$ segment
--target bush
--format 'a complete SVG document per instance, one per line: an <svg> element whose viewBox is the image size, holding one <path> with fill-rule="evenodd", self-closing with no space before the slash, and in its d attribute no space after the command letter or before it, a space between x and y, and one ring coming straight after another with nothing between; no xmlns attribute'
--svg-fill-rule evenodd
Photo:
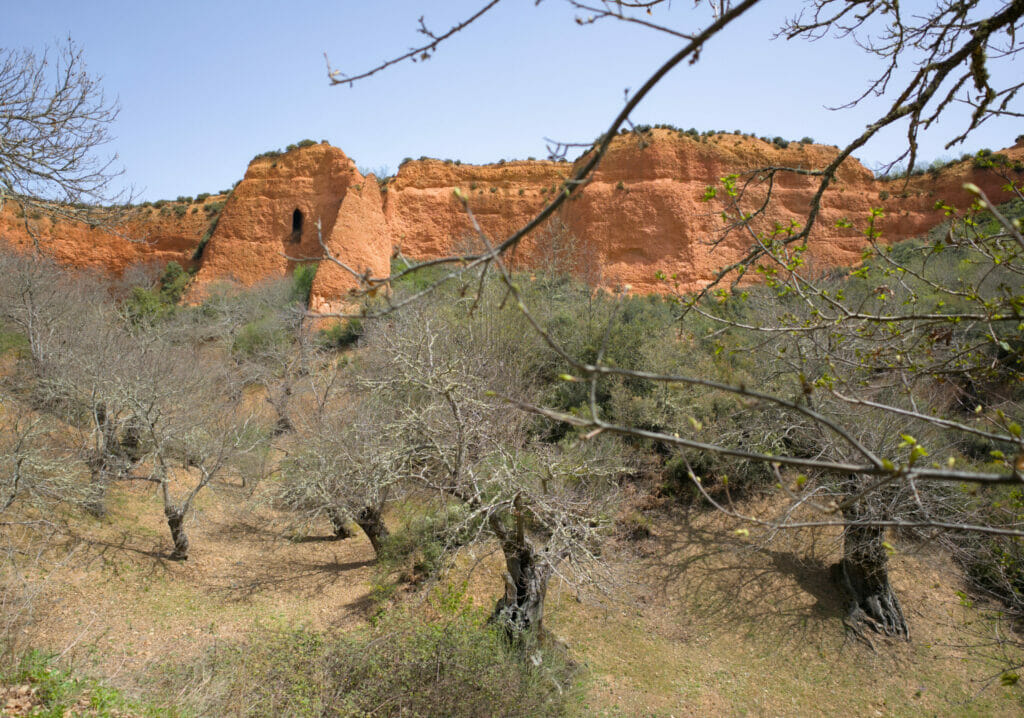
<svg viewBox="0 0 1024 718"><path fill-rule="evenodd" d="M157 321L172 315L188 287L191 277L177 262L169 262L155 288L133 287L122 306L129 321L134 324Z"/></svg>
<svg viewBox="0 0 1024 718"><path fill-rule="evenodd" d="M232 353L252 358L261 355L274 353L288 343L290 339L288 333L284 327L272 317L264 317L245 324L235 336L232 346Z"/></svg>
<svg viewBox="0 0 1024 718"><path fill-rule="evenodd" d="M309 299L312 287L319 264L312 261L312 263L298 264L293 272L292 283L291 301L299 303L308 308Z"/></svg>
<svg viewBox="0 0 1024 718"><path fill-rule="evenodd" d="M949 535L946 540L952 545L953 555L964 570L970 586L976 593L1000 600L1017 620L1024 620L1024 539L1016 536L963 533ZM951 517L955 521L966 520L972 523L982 520L988 525L1007 527L1019 526L1024 517L1024 491L1016 487L996 487L986 491L976 491L964 485L960 500L946 503L960 511Z"/></svg>
<svg viewBox="0 0 1024 718"><path fill-rule="evenodd" d="M168 263L159 281L160 293L167 301L173 304L177 304L183 296L190 280L190 275L176 262L173 261Z"/></svg>
<svg viewBox="0 0 1024 718"><path fill-rule="evenodd" d="M206 247L212 236L212 229L204 233L190 258L194 261L199 261L202 257Z"/></svg>
<svg viewBox="0 0 1024 718"><path fill-rule="evenodd" d="M1017 172L1024 171L1024 163L1017 161L1012 161L1007 155L1000 153L995 153L988 149L981 149L973 159L973 167L976 169L1009 169Z"/></svg>
<svg viewBox="0 0 1024 718"><path fill-rule="evenodd" d="M483 614L464 608L464 601L458 597L441 599L442 621L432 622L402 614L380 622L375 629L337 637L300 629L265 631L250 645L235 644L208 656L206 671L223 676L227 683L202 708L205 715L270 716L405 716L450 718L492 716L535 718L565 715L574 692L561 688L570 682L572 671L556 654L547 650L539 667L507 648L499 634L486 624Z"/></svg>
<svg viewBox="0 0 1024 718"><path fill-rule="evenodd" d="M33 705L25 715L40 716L58 716L87 715L102 718L113 718L130 715L161 716L171 717L180 715L176 709L162 709L129 700L118 691L103 685L94 680L77 678L55 666L53 656L36 651L26 655L15 670L8 674L0 676L0 684L29 685L33 691L30 698Z"/></svg>
<svg viewBox="0 0 1024 718"><path fill-rule="evenodd" d="M355 345L364 332L361 320L357 318L351 318L344 322L339 322L319 331L317 336L318 342L323 348L341 350Z"/></svg>
<svg viewBox="0 0 1024 718"><path fill-rule="evenodd" d="M383 546L378 561L378 582L388 582L396 572L399 581L416 583L438 575L451 548L462 545L467 541L476 527L466 524L465 509L459 505L448 505L435 512L427 513L416 513L404 520L401 528L390 535ZM453 532L452 526L459 526L462 533Z"/></svg>
<svg viewBox="0 0 1024 718"><path fill-rule="evenodd" d="M145 321L150 322L166 317L173 311L173 307L164 302L157 291L140 287L133 287L122 305L128 320L133 324L138 324Z"/></svg>
<svg viewBox="0 0 1024 718"><path fill-rule="evenodd" d="M9 330L0 323L0 356L10 352L14 352L20 356L26 355L29 347L28 337L23 333L18 331Z"/></svg>

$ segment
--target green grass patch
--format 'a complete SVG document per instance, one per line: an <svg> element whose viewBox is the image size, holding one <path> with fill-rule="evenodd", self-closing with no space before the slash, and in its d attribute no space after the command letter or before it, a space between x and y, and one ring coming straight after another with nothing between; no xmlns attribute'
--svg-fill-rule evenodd
<svg viewBox="0 0 1024 718"><path fill-rule="evenodd" d="M29 344L27 337L21 332L12 330L0 325L0 356L7 354L9 352L16 352L19 356L28 350Z"/></svg>
<svg viewBox="0 0 1024 718"><path fill-rule="evenodd" d="M164 708L131 699L118 690L92 679L79 677L57 667L53 655L37 651L32 651L24 656L16 668L0 675L0 682L8 685L29 686L32 690L34 706L29 714L41 718L63 718L68 715L85 714L99 718L121 718L127 714L149 718L172 718L185 715L175 708Z"/></svg>

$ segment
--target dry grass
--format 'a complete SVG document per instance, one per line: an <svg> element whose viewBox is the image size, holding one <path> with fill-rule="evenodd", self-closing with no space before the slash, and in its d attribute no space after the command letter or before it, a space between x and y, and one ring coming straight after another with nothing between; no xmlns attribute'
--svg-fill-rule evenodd
<svg viewBox="0 0 1024 718"><path fill-rule="evenodd" d="M601 607L583 606L563 591L552 595L549 624L586 660L594 678L590 705L595 715L624 716L758 715L1020 715L1024 702L1020 687L1001 687L997 679L1004 667L993 650L982 646L1000 626L979 607L961 605L958 575L945 557L926 553L893 557L893 580L908 616L914 641L883 643L876 652L843 636L844 600L831 581L828 566L836 560L838 545L833 536L785 535L765 547L733 533L736 526L720 514L685 515L679 512L655 522L655 537L639 547L641 553L618 567L622 596L618 602Z"/></svg>
<svg viewBox="0 0 1024 718"><path fill-rule="evenodd" d="M351 626L363 622L372 573L373 549L362 537L342 542L328 542L317 536L295 539L287 537L288 518L266 507L253 506L246 491L237 486L220 484L198 497L197 508L187 526L193 545L192 558L184 563L166 559L171 545L159 498L146 486L121 487L113 492L109 515L103 521L81 520L65 542L78 546L77 560L50 578L49 601L29 628L32 645L60 651L106 676L136 675L169 660L190 660L218 640L235 640L262 622L280 621L318 628Z"/></svg>
<svg viewBox="0 0 1024 718"><path fill-rule="evenodd" d="M637 543L621 543L609 550L616 584L611 598L598 599L554 585L548 599L547 625L588 669L590 685L579 715L617 716L764 715L1020 715L1024 702L1021 686L1001 687L996 649L982 647L998 627L984 607L961 605L957 572L943 556L926 552L896 554L892 574L910 622L913 642L881 645L877 653L844 638L842 619L846 607L827 573L838 545L826 534L787 535L764 547L733 533L734 526L722 515L675 511L655 517L653 538ZM313 536L294 538L293 518L258 503L239 485L219 484L201 496L189 526L194 556L187 562L168 562L169 538L158 499L146 485L120 486L113 491L108 519L79 519L54 556L76 547L76 560L50 575L47 598L24 636L31 645L63 654L63 661L136 694L158 685L169 703L202 687L169 685L170 668L190 665L218 642L244 640L262 625L296 625L343 631L366 623L375 574L372 549L363 536L334 543L327 525L311 527ZM479 562L468 589L476 604L490 607L500 591L500 562L495 554Z"/></svg>

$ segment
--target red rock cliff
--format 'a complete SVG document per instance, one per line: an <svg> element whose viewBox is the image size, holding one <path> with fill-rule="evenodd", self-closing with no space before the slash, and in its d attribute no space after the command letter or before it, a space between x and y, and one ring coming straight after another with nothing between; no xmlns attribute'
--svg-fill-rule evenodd
<svg viewBox="0 0 1024 718"><path fill-rule="evenodd" d="M289 274L299 259L321 255L320 238L341 264L322 263L313 287L314 308L326 308L358 284L357 275L385 276L396 250L413 259L426 259L479 248L479 241L452 190L460 188L484 230L497 242L519 228L550 200L573 168L571 164L545 161L517 161L475 166L437 160L408 161L387 183L361 175L345 153L324 143L254 160L228 199L201 261L196 290L222 278L249 284ZM551 260L549 232L570 236L578 272L606 288L630 284L635 291L665 291L666 285L654 278L657 271L678 275L681 287L691 291L707 283L717 269L740 257L747 242L739 235L711 247L722 228L719 205L699 201L705 189L726 175L769 165L814 169L825 167L835 156L835 147L794 143L783 149L755 138L722 134L698 140L671 130L654 130L643 145L632 135L616 137L593 178L566 203L553 225L524 242L513 258L517 263L538 266ZM872 206L885 211L881 227L888 242L919 235L944 219L934 206L938 199L963 208L972 200L961 187L966 181L977 183L996 203L1008 199L1002 178L967 161L908 181L881 182L853 158L841 166L837 182L825 195L810 244L811 260L821 267L856 264L864 244L862 229ZM149 237L150 243L130 243L112 234L37 221L47 246L64 262L119 271L136 261L187 261L209 222L203 212L170 213L137 211L129 225L135 235ZM767 221L803 220L817 185L815 177L779 174ZM29 241L12 208L0 215L0 235L17 245ZM1024 162L1024 141L1003 152L1012 160ZM852 220L853 228L836 227L840 218Z"/></svg>
<svg viewBox="0 0 1024 718"><path fill-rule="evenodd" d="M220 279L230 279L249 285L265 279L283 277L294 269L295 262L288 259L321 256L317 225L324 240L331 237L342 201L350 185L363 182L353 162L341 150L325 144L317 144L276 157L258 158L251 162L244 177L228 198L215 232L204 253L199 278L200 285Z"/></svg>
<svg viewBox="0 0 1024 718"><path fill-rule="evenodd" d="M139 207L128 211L123 222L111 229L91 228L83 224L51 219L31 212L26 218L19 205L9 201L0 214L0 242L19 249L30 249L33 245L33 234L44 252L63 264L120 275L129 266L151 264L162 266L173 260L187 268L193 265L192 256L210 222L210 215L202 210L204 204L180 205L177 212L173 211L174 205L168 205L162 210L150 207Z"/></svg>

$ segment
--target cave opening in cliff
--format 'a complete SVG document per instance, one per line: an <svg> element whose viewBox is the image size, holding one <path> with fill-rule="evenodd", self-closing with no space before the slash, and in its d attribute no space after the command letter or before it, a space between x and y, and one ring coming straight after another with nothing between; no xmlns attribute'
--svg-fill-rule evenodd
<svg viewBox="0 0 1024 718"><path fill-rule="evenodd" d="M292 242L300 242L304 218L300 209L295 209L292 216L292 230L290 238Z"/></svg>

